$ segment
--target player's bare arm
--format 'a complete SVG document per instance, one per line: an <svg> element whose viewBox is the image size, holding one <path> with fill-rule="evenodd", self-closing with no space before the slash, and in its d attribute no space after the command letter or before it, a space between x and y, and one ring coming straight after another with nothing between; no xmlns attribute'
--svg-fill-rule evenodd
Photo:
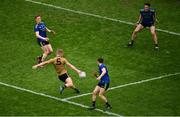
<svg viewBox="0 0 180 117"><path fill-rule="evenodd" d="M57 33L53 30L50 30L50 29L46 27L46 32L47 30L50 34L51 33L55 35Z"/></svg>
<svg viewBox="0 0 180 117"><path fill-rule="evenodd" d="M160 23L159 22L156 16L156 12L154 16L153 19L154 17L154 22L156 23Z"/></svg>
<svg viewBox="0 0 180 117"><path fill-rule="evenodd" d="M50 60L42 62L43 63L38 64L33 66L32 69L36 69L45 65L52 63L52 59L50 59Z"/></svg>
<svg viewBox="0 0 180 117"><path fill-rule="evenodd" d="M94 70L93 75L97 78L99 76L97 72L95 71Z"/></svg>
<svg viewBox="0 0 180 117"><path fill-rule="evenodd" d="M36 37L44 40L48 41L48 38L47 38L40 36L38 31L36 32L35 33Z"/></svg>
<svg viewBox="0 0 180 117"><path fill-rule="evenodd" d="M142 18L141 14L140 14L137 22L135 23L138 24L139 24Z"/></svg>
<svg viewBox="0 0 180 117"><path fill-rule="evenodd" d="M104 68L102 68L102 72L98 78L96 79L99 80L106 74L106 69Z"/></svg>
<svg viewBox="0 0 180 117"><path fill-rule="evenodd" d="M65 61L66 65L77 73L80 74L82 72L78 69L73 65L66 60Z"/></svg>

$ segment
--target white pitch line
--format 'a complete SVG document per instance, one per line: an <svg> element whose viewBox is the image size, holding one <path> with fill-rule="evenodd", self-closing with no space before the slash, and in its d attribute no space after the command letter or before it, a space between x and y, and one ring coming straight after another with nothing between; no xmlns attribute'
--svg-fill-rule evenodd
<svg viewBox="0 0 180 117"><path fill-rule="evenodd" d="M79 103L78 103L63 99L53 96L42 93L37 92L27 89L13 85L1 82L0 81L0 85L1 85L12 88L26 92L41 96L45 97L59 101L68 103L72 105L78 106L83 108L87 108L86 109L90 107ZM103 111L103 110L97 108L97 109L94 110L105 114L106 114L114 116L119 116L123 117L123 116L116 113L111 112L107 111Z"/></svg>
<svg viewBox="0 0 180 117"><path fill-rule="evenodd" d="M178 72L176 73L163 75L158 77L150 78L151 79L142 80L130 83L129 83L122 85L116 86L108 89L111 90L112 90L125 87L133 85L140 84L151 81L160 79L165 78L172 76L175 76L180 74L180 72ZM62 100L68 100L81 97L93 94L91 93L86 93L79 95L65 98Z"/></svg>
<svg viewBox="0 0 180 117"><path fill-rule="evenodd" d="M25 0L25 1L33 3L42 5L54 8L59 9L66 11L71 12L78 14L87 15L85 16L90 16L98 18L112 21L122 23L122 24L135 25L135 23L130 22L117 19L111 18L108 17L95 14L84 12L70 9L59 6L57 6L50 4L45 3L31 0ZM175 35L180 36L180 33L170 31L162 29L155 29L158 31L166 33L173 35Z"/></svg>

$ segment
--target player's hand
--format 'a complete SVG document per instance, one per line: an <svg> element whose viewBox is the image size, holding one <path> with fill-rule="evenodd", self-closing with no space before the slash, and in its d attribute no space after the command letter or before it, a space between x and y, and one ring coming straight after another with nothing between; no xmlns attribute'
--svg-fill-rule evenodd
<svg viewBox="0 0 180 117"><path fill-rule="evenodd" d="M97 77L97 80L100 80L101 78L102 77Z"/></svg>
<svg viewBox="0 0 180 117"><path fill-rule="evenodd" d="M159 23L159 21L160 20L156 19L156 23Z"/></svg>
<svg viewBox="0 0 180 117"><path fill-rule="evenodd" d="M32 69L37 69L38 68L37 65L32 66Z"/></svg>
<svg viewBox="0 0 180 117"><path fill-rule="evenodd" d="M45 40L48 41L49 41L49 38L46 37Z"/></svg>
<svg viewBox="0 0 180 117"><path fill-rule="evenodd" d="M93 77L94 75L97 79L98 76L98 73L95 71L94 73L93 71Z"/></svg>
<svg viewBox="0 0 180 117"><path fill-rule="evenodd" d="M56 35L56 32L53 30L51 30L51 33L54 35Z"/></svg>

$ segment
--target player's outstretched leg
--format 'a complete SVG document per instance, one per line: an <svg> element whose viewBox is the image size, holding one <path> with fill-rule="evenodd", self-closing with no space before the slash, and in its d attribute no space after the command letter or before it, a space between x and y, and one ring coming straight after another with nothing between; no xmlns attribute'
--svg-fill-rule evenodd
<svg viewBox="0 0 180 117"><path fill-rule="evenodd" d="M133 47L134 43L135 40L138 32L144 28L141 24L138 24L132 34L131 39L127 46L129 47Z"/></svg>
<svg viewBox="0 0 180 117"><path fill-rule="evenodd" d="M96 108L96 101L97 93L98 95L100 91L100 87L98 86L96 86L92 94L92 104L89 109L92 110Z"/></svg>
<svg viewBox="0 0 180 117"><path fill-rule="evenodd" d="M46 45L48 51L48 55L52 53L53 51L51 44L47 44L49 45Z"/></svg>
<svg viewBox="0 0 180 117"><path fill-rule="evenodd" d="M158 41L156 31L155 26L151 26L150 29L152 36L155 46L155 48L154 46L155 50L159 50Z"/></svg>
<svg viewBox="0 0 180 117"><path fill-rule="evenodd" d="M46 58L48 55L48 50L46 46L47 45L41 47L42 51L43 49L43 54L41 58L41 62L43 62Z"/></svg>
<svg viewBox="0 0 180 117"><path fill-rule="evenodd" d="M66 79L65 82L64 86L61 86L60 89L60 94L62 94L65 88L72 88L78 95L80 93L79 89L78 89L74 86L71 78L70 77Z"/></svg>
<svg viewBox="0 0 180 117"><path fill-rule="evenodd" d="M44 46L43 48L42 46L43 54L39 56L37 56L37 60L38 64L44 61L48 54Z"/></svg>
<svg viewBox="0 0 180 117"><path fill-rule="evenodd" d="M105 91L105 88L100 88L99 96L105 103L105 108L108 109L112 109L112 108L107 99L104 95Z"/></svg>

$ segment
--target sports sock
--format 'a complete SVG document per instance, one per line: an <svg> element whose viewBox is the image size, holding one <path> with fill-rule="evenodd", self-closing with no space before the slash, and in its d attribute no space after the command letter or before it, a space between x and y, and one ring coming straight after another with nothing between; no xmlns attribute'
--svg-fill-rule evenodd
<svg viewBox="0 0 180 117"><path fill-rule="evenodd" d="M75 88L72 89L74 89L76 93L80 93L79 89Z"/></svg>
<svg viewBox="0 0 180 117"><path fill-rule="evenodd" d="M158 44L155 44L155 47L158 47Z"/></svg>
<svg viewBox="0 0 180 117"><path fill-rule="evenodd" d="M131 45L135 44L134 43L134 40L131 40Z"/></svg>
<svg viewBox="0 0 180 117"><path fill-rule="evenodd" d="M92 104L93 107L95 107L96 103L96 101L93 101Z"/></svg>
<svg viewBox="0 0 180 117"><path fill-rule="evenodd" d="M107 101L106 104L107 106L111 106L110 105Z"/></svg>

